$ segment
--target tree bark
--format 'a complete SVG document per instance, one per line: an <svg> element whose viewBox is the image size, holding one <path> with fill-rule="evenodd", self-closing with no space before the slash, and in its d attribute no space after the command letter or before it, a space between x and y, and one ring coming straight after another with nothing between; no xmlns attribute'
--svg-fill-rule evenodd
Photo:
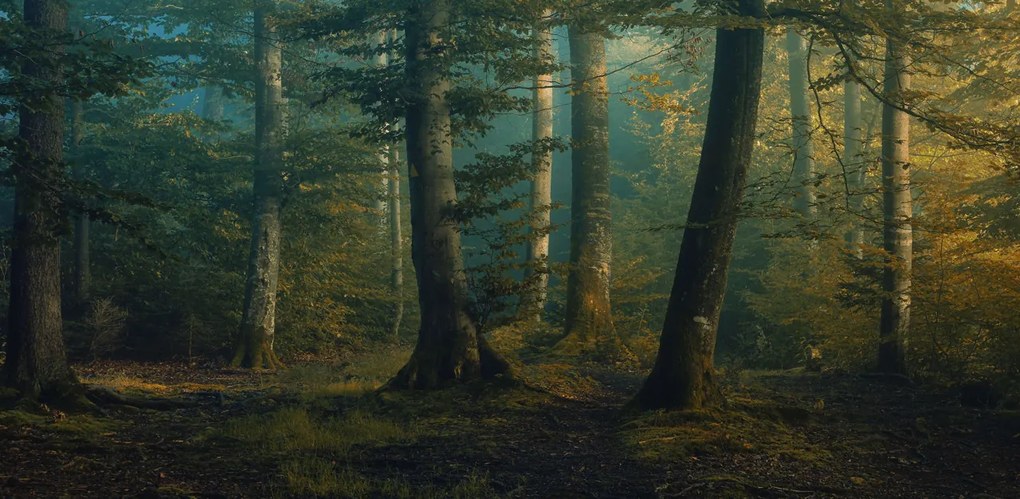
<svg viewBox="0 0 1020 499"><path fill-rule="evenodd" d="M392 388L433 389L451 384L496 376L508 370L508 365L489 348L479 333L476 322L468 313L468 289L461 250L460 232L450 210L457 202L453 165L450 105L446 97L451 87L446 51L451 49L447 35L450 28L450 0L412 0L409 6L406 28L406 77L411 91L406 116L407 155L409 174L412 234L412 258L417 275L421 321L417 343L410 359L389 384Z"/></svg>
<svg viewBox="0 0 1020 499"><path fill-rule="evenodd" d="M808 61L806 40L791 27L787 32L787 46L789 66L789 84L793 135L794 165L793 178L797 191L794 203L795 210L804 218L814 218L817 213L814 179L813 147L811 139L813 124L809 99L809 83L807 73L807 65Z"/></svg>
<svg viewBox="0 0 1020 499"><path fill-rule="evenodd" d="M852 215L860 216L863 210L864 198L863 190L865 183L867 165L863 157L863 127L861 101L861 91L859 83L849 77L844 83L844 146L843 163L849 195L848 203ZM852 219L851 226L846 235L847 248L858 260L863 259L864 232L863 225Z"/></svg>
<svg viewBox="0 0 1020 499"><path fill-rule="evenodd" d="M90 297L91 279L90 236L91 222L88 213L83 210L74 216L74 234L72 251L74 255L72 285L74 307L80 314ZM72 114L71 121L72 129L70 146L73 159L72 176L79 182L84 181L86 177L85 167L80 152L80 146L83 139L83 105L82 101L74 100L71 106Z"/></svg>
<svg viewBox="0 0 1020 499"><path fill-rule="evenodd" d="M393 147L384 143L381 147L378 156L382 167L380 174L379 195L376 202L376 211L386 220L386 210L389 205L388 199L390 162L390 152ZM389 54L382 49L386 44L389 38L389 31L383 31L374 36L373 42L380 47L380 52L377 54L375 63L380 68L386 68L389 64ZM387 124L388 129L393 124Z"/></svg>
<svg viewBox="0 0 1020 499"><path fill-rule="evenodd" d="M404 311L403 292L404 285L403 268L402 223L400 183L400 171L401 155L398 147L391 147L389 159L388 194L387 192L391 259L391 290L395 299L391 332L394 338L399 338L400 328Z"/></svg>
<svg viewBox="0 0 1020 499"><path fill-rule="evenodd" d="M526 257L529 278L535 280L528 296L525 301L523 313L532 321L540 322L546 304L549 272L548 267L552 202L551 191L553 155L546 143L553 138L553 74L537 75L534 81L535 87L533 94L533 141L532 166L535 172L531 184L530 203L531 217L531 233ZM536 30L537 56L545 61L553 60L553 37L551 28L542 27ZM546 17L552 14L546 11Z"/></svg>
<svg viewBox="0 0 1020 499"><path fill-rule="evenodd" d="M883 212L883 241L887 259L884 271L878 359L878 369L883 373L906 374L905 352L906 340L910 325L912 246L912 204L909 149L910 131L909 115L889 103L903 104L904 92L910 89L910 76L907 71L908 59L903 43L891 36L886 39L886 59L883 91L887 102L883 104L882 130ZM904 7L895 0L886 0L886 7L892 12Z"/></svg>
<svg viewBox="0 0 1020 499"><path fill-rule="evenodd" d="M241 367L274 369L282 366L273 349L280 255L283 147L285 103L283 98L281 42L277 36L273 18L274 6L270 1L258 1L255 11L256 99L256 163L254 169L254 207L251 244L239 341L232 365Z"/></svg>
<svg viewBox="0 0 1020 499"><path fill-rule="evenodd" d="M604 37L598 32L587 32L577 26L569 26L572 73L572 178L570 254L565 317L565 335L557 348L567 354L603 354L614 355L621 345L617 336L611 313L610 290L612 243L610 202L609 123L606 55Z"/></svg>
<svg viewBox="0 0 1020 499"><path fill-rule="evenodd" d="M60 256L60 236L66 220L60 192L65 179L62 148L65 114L64 101L57 92L62 80L60 69L51 61L35 61L29 58L22 68L24 75L46 84L46 89L33 95L25 95L20 109L19 137L25 147L12 166L15 182L14 242L11 264L11 282L6 364L6 382L26 398L43 400L53 403L77 403L83 400L83 391L67 362L62 332ZM25 0L24 5L24 22L28 27L39 30L39 36L53 37L67 30L68 15L66 2L57 0Z"/></svg>
<svg viewBox="0 0 1020 499"><path fill-rule="evenodd" d="M760 96L764 35L761 28L717 29L715 64L706 131L693 195L655 365L631 405L643 409L669 408L696 409L713 403L720 398L714 377L713 361L719 317L724 296L738 213L753 149ZM739 0L740 15L761 17L764 11L762 0Z"/></svg>

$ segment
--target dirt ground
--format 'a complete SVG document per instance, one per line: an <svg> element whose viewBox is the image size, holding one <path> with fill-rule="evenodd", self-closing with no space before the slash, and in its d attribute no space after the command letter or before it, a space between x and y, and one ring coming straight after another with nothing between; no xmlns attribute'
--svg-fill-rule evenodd
<svg viewBox="0 0 1020 499"><path fill-rule="evenodd" d="M373 393L379 381L355 370L357 359L341 365L305 365L288 373L251 373L177 364L103 363L77 368L87 384L151 403L142 408L113 403L101 405L104 414L80 417L49 409L0 411L0 496L141 497L391 496L482 497L1020 497L1020 415L1016 411L964 409L955 395L901 383L853 376L780 372L739 374L726 379L727 406L714 412L627 414L620 410L641 379L639 374L549 364L528 368L529 387L480 385L438 393Z"/></svg>

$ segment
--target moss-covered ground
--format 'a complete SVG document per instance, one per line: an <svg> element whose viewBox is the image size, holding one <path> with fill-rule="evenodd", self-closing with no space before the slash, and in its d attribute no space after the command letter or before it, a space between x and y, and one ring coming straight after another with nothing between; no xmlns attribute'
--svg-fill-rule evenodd
<svg viewBox="0 0 1020 499"><path fill-rule="evenodd" d="M378 348L342 361L298 364L276 374L170 364L108 363L79 367L79 374L88 385L115 391L133 399L169 400L176 403L158 410L111 404L101 414L73 415L43 407L16 406L8 399L0 412L0 496L156 497L802 497L1020 497L1020 415L1016 411L964 409L952 393L851 375L824 375L795 372L748 372L725 376L726 406L707 411L630 414L621 410L642 374L541 358L516 365L523 381L469 385L434 393L377 391L408 355L402 348Z"/></svg>

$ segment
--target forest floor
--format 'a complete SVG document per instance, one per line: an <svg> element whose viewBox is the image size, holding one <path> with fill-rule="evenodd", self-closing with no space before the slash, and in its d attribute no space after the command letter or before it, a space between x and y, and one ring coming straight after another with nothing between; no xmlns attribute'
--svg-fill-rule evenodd
<svg viewBox="0 0 1020 499"><path fill-rule="evenodd" d="M284 497L288 496L399 497L1020 497L1020 412L965 409L953 394L852 375L824 375L795 372L747 372L724 378L728 405L716 411L626 415L620 410L641 379L639 374L541 361L520 367L528 386L484 384L431 393L374 392L401 363L401 352L382 349L337 363L305 363L279 373L255 373L164 363L103 362L77 368L88 385L147 402L147 408L108 404L100 415L70 415L50 410L0 410L0 496Z"/></svg>

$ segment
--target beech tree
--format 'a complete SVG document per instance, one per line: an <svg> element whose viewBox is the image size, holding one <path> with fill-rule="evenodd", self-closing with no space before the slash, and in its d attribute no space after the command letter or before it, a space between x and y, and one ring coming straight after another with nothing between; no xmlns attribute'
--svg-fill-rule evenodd
<svg viewBox="0 0 1020 499"><path fill-rule="evenodd" d="M736 29L721 28L716 31L715 64L705 135L694 189L655 363L651 372L633 401L633 405L643 409L669 408L694 409L709 405L718 400L713 364L717 330L737 222L738 208L742 198L754 144L761 87L764 33L761 27L744 27ZM765 13L762 0L739 0L734 12L728 13L749 18L759 18Z"/></svg>
<svg viewBox="0 0 1020 499"><path fill-rule="evenodd" d="M406 117L407 160L410 189L412 236L412 257L417 275L421 321L417 343L409 361L390 382L390 386L423 389L440 387L450 383L493 377L508 371L508 365L492 350L478 333L477 322L468 312L469 296L461 248L460 233L452 211L457 202L452 150L454 133L451 119L450 98L449 51L454 50L450 35L451 0L410 0L405 27L405 47L406 81L410 91Z"/></svg>
<svg viewBox="0 0 1020 499"><path fill-rule="evenodd" d="M559 345L565 352L591 354L601 349L610 354L621 347L613 323L610 298L610 274L612 255L609 152L609 118L605 38L600 29L577 22L569 26L572 91L571 122L572 146L572 182L570 215L570 255L564 323L566 335Z"/></svg>
<svg viewBox="0 0 1020 499"><path fill-rule="evenodd" d="M789 67L790 106L792 122L794 167L792 176L796 189L794 208L803 218L813 218L817 212L817 204L814 186L814 152L811 138L813 126L812 111L809 103L808 58L806 40L791 26L787 31L787 48Z"/></svg>
<svg viewBox="0 0 1020 499"><path fill-rule="evenodd" d="M531 296L526 297L525 310L531 320L537 322L541 320L548 293L548 266L552 201L552 179L553 151L546 145L553 137L553 74L544 72L534 78L532 125L532 140L533 144L532 161L534 176L531 181L530 206L532 217L531 229L532 233L527 250L528 271L537 273L536 280L530 292ZM555 56L553 52L553 35L552 28L541 23L535 28L536 48L536 58L542 61L552 62ZM552 11L546 11L542 16L548 18L552 16Z"/></svg>
<svg viewBox="0 0 1020 499"><path fill-rule="evenodd" d="M884 373L906 374L905 344L910 325L911 275L913 252L910 146L910 116L903 108L905 95L910 89L909 63L904 41L891 34L886 40L885 72L883 86L882 139L883 245L887 257L882 284L882 297L878 359L878 369ZM885 0L889 14L894 16L902 6L897 0Z"/></svg>
<svg viewBox="0 0 1020 499"><path fill-rule="evenodd" d="M863 192L867 170L867 163L863 157L864 132L863 128L860 84L852 78L848 77L843 85L844 103L844 144L842 160L847 191L850 198L848 202L852 215L860 215L862 211L864 198ZM857 220L851 220L852 226L845 235L848 249L858 260L863 258L864 233L863 225Z"/></svg>
<svg viewBox="0 0 1020 499"><path fill-rule="evenodd" d="M273 349L280 261L281 215L283 191L282 177L285 109L282 76L282 43L277 34L274 1L261 0L256 3L254 14L254 38L256 65L255 91L256 159L254 173L254 206L251 244L239 340L232 364L236 366L273 369L282 366Z"/></svg>

